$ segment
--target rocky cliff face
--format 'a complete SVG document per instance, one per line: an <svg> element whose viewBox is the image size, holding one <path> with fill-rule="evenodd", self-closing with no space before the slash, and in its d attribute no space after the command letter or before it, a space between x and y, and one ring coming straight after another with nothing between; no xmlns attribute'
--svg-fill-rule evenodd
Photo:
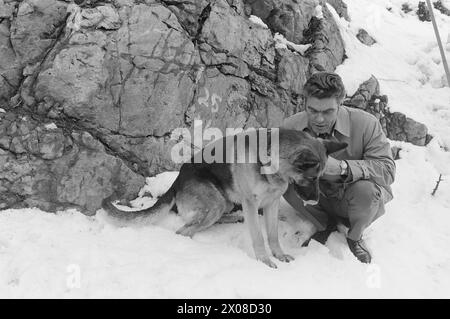
<svg viewBox="0 0 450 319"><path fill-rule="evenodd" d="M317 1L275 0L256 1L248 0L116 0L112 1L0 0L0 208L35 206L51 211L72 206L90 214L100 207L101 200L114 192L120 197L133 198L144 182L144 177L180 167L170 159L170 149L177 142L169 137L176 128L192 128L194 119L201 119L211 127L239 127L276 126L286 117L302 109L302 86L309 75L317 70L332 70L344 60L344 47L336 25L325 5L318 16ZM312 44L303 55L290 48L278 46L273 35L278 32L294 44ZM258 16L268 27L254 22L250 15ZM339 12L345 12L338 1L331 1Z"/></svg>
<svg viewBox="0 0 450 319"><path fill-rule="evenodd" d="M0 0L0 208L36 206L49 211L74 207L86 213L93 213L99 208L102 199L115 193L118 197L132 199L145 181L144 177L180 167L171 158L171 149L178 141L171 138L178 127L192 130L195 120L203 120L203 126L217 127L223 130L227 127L271 127L279 125L283 119L302 109L302 87L308 76L317 71L333 71L345 58L344 46L337 27L323 0L116 0L112 1ZM355 94L347 99L346 104L378 115L389 138L404 140L423 145L429 137L424 126L398 113L391 114L387 108L387 98L380 95L378 82L373 78L363 84ZM348 18L345 4L340 0L327 0L341 17ZM284 37L288 44L278 42Z"/></svg>

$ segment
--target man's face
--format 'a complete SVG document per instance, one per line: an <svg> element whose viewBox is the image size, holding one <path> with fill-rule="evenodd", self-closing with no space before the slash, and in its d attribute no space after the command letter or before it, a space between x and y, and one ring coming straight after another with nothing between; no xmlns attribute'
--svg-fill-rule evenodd
<svg viewBox="0 0 450 319"><path fill-rule="evenodd" d="M339 105L338 101L333 97L320 99L313 97L308 97L306 103L306 110L308 118L308 122L311 129L317 134L330 133L332 128L336 121Z"/></svg>

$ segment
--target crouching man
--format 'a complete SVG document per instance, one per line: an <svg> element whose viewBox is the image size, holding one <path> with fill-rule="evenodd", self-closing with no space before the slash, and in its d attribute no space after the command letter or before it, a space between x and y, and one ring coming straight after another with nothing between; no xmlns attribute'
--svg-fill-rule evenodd
<svg viewBox="0 0 450 319"><path fill-rule="evenodd" d="M351 252L363 263L371 263L371 255L363 239L364 230L375 220L384 213L384 205L393 198L392 191L390 187L394 180L395 172L395 165L389 144L379 122L376 117L364 111L347 107L342 104L345 94L345 90L342 80L337 74L324 72L320 72L313 75L305 84L304 91L306 110L287 118L281 126L285 128L306 131L313 136L347 143L348 147L329 156L324 173L319 182L321 192L318 204L305 206L293 187L289 187L284 196L287 202L314 224L318 230L312 238L324 244L332 232L336 230L339 221L348 227L347 240Z"/></svg>

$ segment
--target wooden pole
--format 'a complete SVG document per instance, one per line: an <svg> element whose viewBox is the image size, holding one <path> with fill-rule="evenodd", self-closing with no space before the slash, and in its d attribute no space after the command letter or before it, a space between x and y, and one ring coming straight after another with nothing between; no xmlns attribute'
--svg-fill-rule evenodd
<svg viewBox="0 0 450 319"><path fill-rule="evenodd" d="M440 52L445 71L447 78L447 84L449 88L450 86L450 71L447 62L444 49L442 43L439 32L437 24L435 18L433 10L433 7L431 3L431 0L426 0L429 10L434 30L435 34L440 50Z"/></svg>
<svg viewBox="0 0 450 319"><path fill-rule="evenodd" d="M431 194L433 196L434 196L438 188L441 181L443 181L442 178L442 173L441 175L440 173L439 178L436 184L436 185Z"/></svg>

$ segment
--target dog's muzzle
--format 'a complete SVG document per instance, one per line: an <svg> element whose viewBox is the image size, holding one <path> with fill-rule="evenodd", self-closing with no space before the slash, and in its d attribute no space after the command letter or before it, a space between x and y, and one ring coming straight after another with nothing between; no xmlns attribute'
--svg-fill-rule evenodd
<svg viewBox="0 0 450 319"><path fill-rule="evenodd" d="M296 183L293 184L295 190L297 194L302 200L304 205L317 205L318 203L318 194L315 194L314 189L315 188L309 187L302 187L300 186Z"/></svg>

